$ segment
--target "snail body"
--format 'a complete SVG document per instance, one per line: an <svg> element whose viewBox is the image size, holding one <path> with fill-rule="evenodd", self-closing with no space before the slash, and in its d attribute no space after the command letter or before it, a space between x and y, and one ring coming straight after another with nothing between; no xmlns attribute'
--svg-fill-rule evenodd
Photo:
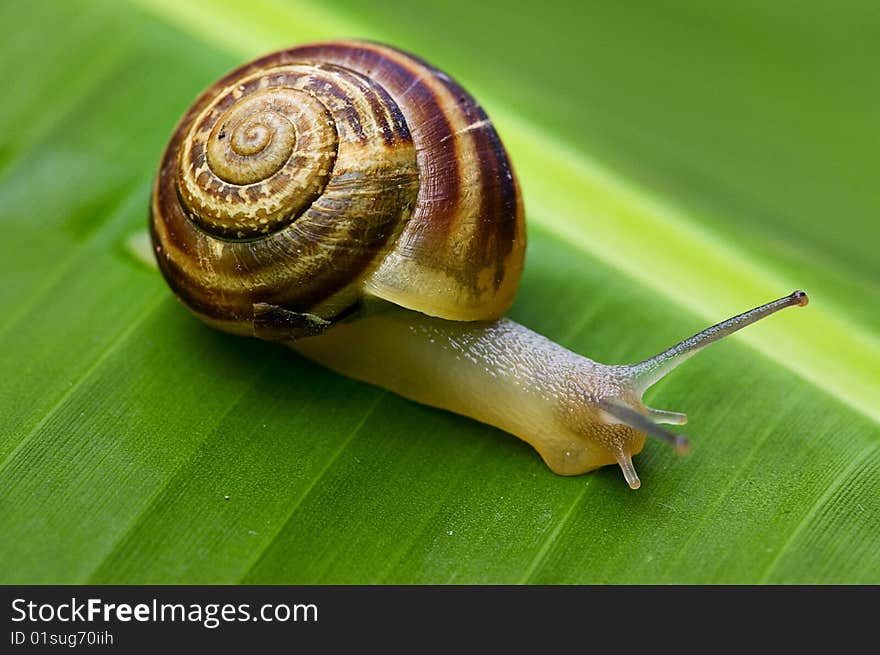
<svg viewBox="0 0 880 655"><path fill-rule="evenodd" d="M454 80L416 57L384 45L360 42L332 42L302 46L268 55L237 69L206 90L180 120L160 164L151 205L151 235L158 265L177 297L204 322L232 333L283 342L335 371L382 386L419 402L467 415L512 433L533 445L553 471L569 476L617 462L633 489L640 485L631 460L651 433L684 449L687 441L658 427L657 422L684 423L685 415L646 408L640 398L650 384L702 347L782 307L807 303L801 291L719 324L636 366L606 366L571 352L503 316L513 300L522 271L525 248L525 222L521 193L506 151L485 112Z"/></svg>

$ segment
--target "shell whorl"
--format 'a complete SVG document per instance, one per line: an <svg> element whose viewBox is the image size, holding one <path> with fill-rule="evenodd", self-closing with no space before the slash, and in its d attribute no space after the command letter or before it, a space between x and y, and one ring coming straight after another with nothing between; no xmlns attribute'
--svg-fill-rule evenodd
<svg viewBox="0 0 880 655"><path fill-rule="evenodd" d="M267 83L265 78L256 78L225 91L194 123L182 145L177 180L180 195L193 220L206 231L216 236L240 240L274 232L299 216L324 191L336 158L339 139L329 112L315 97L296 89L281 87L267 87L248 93L250 87ZM284 76L289 78L292 71L288 69Z"/></svg>
<svg viewBox="0 0 880 655"><path fill-rule="evenodd" d="M204 92L180 121L165 152L154 187L151 230L159 264L170 285L189 308L206 321L233 332L262 336L275 333L258 325L268 315L285 329L302 316L332 319L366 292L432 315L461 320L496 318L508 308L518 283L524 251L524 219L519 191L503 146L479 105L447 76L408 54L375 43L334 42L304 46L271 54L237 69Z"/></svg>

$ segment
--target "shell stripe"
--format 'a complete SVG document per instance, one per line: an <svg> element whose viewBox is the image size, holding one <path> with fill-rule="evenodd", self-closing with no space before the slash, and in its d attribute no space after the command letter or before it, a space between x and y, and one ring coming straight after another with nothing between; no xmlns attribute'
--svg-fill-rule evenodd
<svg viewBox="0 0 880 655"><path fill-rule="evenodd" d="M283 61L324 61L357 71L377 81L390 94L409 122L418 157L421 181L416 207L394 250L380 266L374 279L367 283L367 290L414 309L447 318L466 320L494 318L503 314L512 302L521 273L525 247L524 212L516 177L501 141L483 109L456 81L422 60L401 50L369 42L331 42L300 47L256 60L251 66L258 68L279 55Z"/></svg>

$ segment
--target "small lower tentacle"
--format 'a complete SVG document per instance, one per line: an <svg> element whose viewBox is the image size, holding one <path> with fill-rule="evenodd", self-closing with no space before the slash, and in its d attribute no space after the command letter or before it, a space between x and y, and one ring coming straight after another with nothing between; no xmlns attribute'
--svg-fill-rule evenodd
<svg viewBox="0 0 880 655"><path fill-rule="evenodd" d="M598 401L598 407L622 423L637 431L645 433L673 445L677 453L684 454L690 449L690 442L684 435L676 434L663 429L649 418L617 398L606 398Z"/></svg>
<svg viewBox="0 0 880 655"><path fill-rule="evenodd" d="M652 408L647 408L648 416L655 422L676 425L684 425L688 422L688 418L686 414L682 413Z"/></svg>
<svg viewBox="0 0 880 655"><path fill-rule="evenodd" d="M626 480L631 489L635 490L641 487L641 483L632 461L630 453L621 452L615 455Z"/></svg>

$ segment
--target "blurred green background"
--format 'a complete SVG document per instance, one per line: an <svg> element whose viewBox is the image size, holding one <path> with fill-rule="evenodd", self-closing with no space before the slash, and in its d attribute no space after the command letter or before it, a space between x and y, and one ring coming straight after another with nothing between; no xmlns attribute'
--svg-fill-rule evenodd
<svg viewBox="0 0 880 655"><path fill-rule="evenodd" d="M877 184L880 8L876 3L500 2L403 3L141 0L136 2L60 1L3 4L0 71L8 89L0 106L0 307L0 582L309 583L880 582L880 337L880 191ZM526 197L530 239L524 279L512 317L580 352L606 363L640 360L707 324L801 287L813 298L807 310L787 312L702 355L653 391L650 404L690 413L694 452L680 459L653 443L636 460L644 488L632 494L615 469L573 479L553 476L527 446L491 428L414 404L328 373L276 347L220 335L196 323L174 302L160 278L129 256L125 240L144 226L151 178L174 124L196 95L227 70L258 54L308 40L350 37L383 40L422 56L460 80L484 105L509 149Z"/></svg>

